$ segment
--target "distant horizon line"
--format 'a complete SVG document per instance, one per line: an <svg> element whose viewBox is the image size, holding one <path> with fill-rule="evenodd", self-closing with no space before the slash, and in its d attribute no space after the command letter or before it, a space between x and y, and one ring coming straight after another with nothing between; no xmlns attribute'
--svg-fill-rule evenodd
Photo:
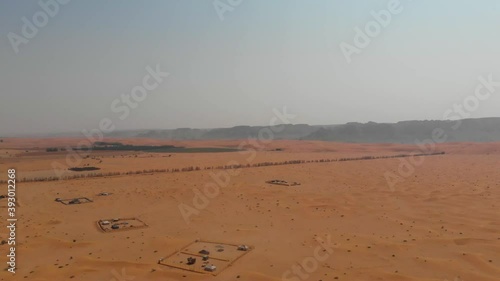
<svg viewBox="0 0 500 281"><path fill-rule="evenodd" d="M201 130L229 129L239 127L271 127L285 125L305 125L313 127L339 126L349 124L367 124L371 123L380 124L395 124L403 122L434 121L447 121L452 122L462 120L498 119L500 119L500 117L479 117L477 118L473 118L453 119L455 120L447 119L443 120L435 119L423 119L403 120L395 122L381 122L369 121L365 122L353 121L344 123L330 124L317 124L299 123L295 123L277 124L272 126L258 125L238 125L226 127L199 128L189 127L165 128L146 128L124 129L117 129L113 132L123 132L146 131L170 131L182 129ZM8 134L4 135L0 134L0 139L5 138L37 137L49 137L54 136L69 135L82 134L82 131L59 131L61 132L42 133Z"/></svg>

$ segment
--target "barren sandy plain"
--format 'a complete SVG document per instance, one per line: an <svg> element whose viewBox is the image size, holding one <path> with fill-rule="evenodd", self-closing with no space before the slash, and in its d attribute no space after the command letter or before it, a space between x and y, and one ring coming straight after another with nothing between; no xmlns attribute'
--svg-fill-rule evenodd
<svg viewBox="0 0 500 281"><path fill-rule="evenodd" d="M15 276L2 269L0 280L98 280L105 281L180 280L267 281L278 280L455 281L500 281L500 143L453 143L437 145L436 150L447 154L424 157L391 189L385 177L388 171L398 175L401 163L409 163L410 158L399 158L255 167L235 170L206 170L172 173L153 173L42 182L17 182L17 268ZM277 140L265 145L259 152L181 153L93 152L79 166L87 164L101 168L101 172L123 172L147 169L169 169L190 166L216 166L231 163L250 164L271 161L334 159L338 158L421 153L415 146L386 144L345 144L341 143ZM77 144L78 139L6 139L0 145L0 180L7 180L7 169L16 168L18 179L53 175L52 163L66 163L66 152L48 153L43 148ZM159 260L177 252L196 239L251 246L252 250L216 276L185 271L158 264ZM111 233L100 232L95 223L101 219L135 217L145 222L149 227ZM135 144L171 144L192 147L237 147L241 141L197 141L175 142L139 139L118 140ZM94 202L80 205L62 205L54 198L90 197ZM301 182L300 186L282 186L265 183L273 179ZM6 225L7 212L5 199L0 199L0 221ZM5 269L9 245L0 245L0 259ZM7 229L1 226L0 241L7 238ZM111 196L97 197L100 192L111 192ZM7 184L3 183L0 194L7 193Z"/></svg>

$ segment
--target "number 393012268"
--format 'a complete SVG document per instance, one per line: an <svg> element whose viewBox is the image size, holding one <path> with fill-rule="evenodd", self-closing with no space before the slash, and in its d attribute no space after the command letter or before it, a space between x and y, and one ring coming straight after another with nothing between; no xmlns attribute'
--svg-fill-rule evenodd
<svg viewBox="0 0 500 281"><path fill-rule="evenodd" d="M16 187L16 170L14 169L9 169L8 172L8 195L7 193L9 213L13 211L15 212L15 207ZM12 208L13 210L10 209Z"/></svg>

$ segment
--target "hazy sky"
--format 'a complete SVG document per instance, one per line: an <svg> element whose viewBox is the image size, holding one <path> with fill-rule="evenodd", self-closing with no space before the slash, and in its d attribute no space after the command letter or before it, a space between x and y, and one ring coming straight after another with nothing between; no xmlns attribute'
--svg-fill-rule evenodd
<svg viewBox="0 0 500 281"><path fill-rule="evenodd" d="M23 16L33 23L33 16L43 10L37 1L0 1L0 135L88 130L99 127L100 119L109 118L120 129L194 127L198 128L227 127L237 125L268 125L275 108L286 108L296 116L292 123L333 124L357 121L393 122L417 119L442 119L445 111L474 93L479 77L491 75L500 82L500 0L459 1L455 0L401 0L402 13L392 15L391 23L348 63L339 46L342 41L354 45L355 27L364 28L373 18L370 12L386 9L390 0L301 0L243 0L220 18L212 1L191 0L125 1L74 0L62 6L34 36L18 46L19 52L15 52L8 36L11 32L23 37ZM146 66L157 66L171 74L124 118L110 108L113 101L141 84L147 73ZM500 87L496 94L481 104L471 117L500 116Z"/></svg>

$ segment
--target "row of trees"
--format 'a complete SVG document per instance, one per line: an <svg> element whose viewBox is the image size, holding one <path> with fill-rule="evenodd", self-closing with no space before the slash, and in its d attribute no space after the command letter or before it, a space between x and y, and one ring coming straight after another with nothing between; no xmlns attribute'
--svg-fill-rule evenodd
<svg viewBox="0 0 500 281"><path fill-rule="evenodd" d="M370 160L394 158L400 158L413 156L414 157L424 156L441 155L445 154L445 152L437 152L435 153L407 154L403 154L387 156L367 156L347 158L331 159L301 160L290 160L278 162L262 162L251 164L238 164L230 165L210 166L204 167L203 170L218 170L237 169L246 168L285 165L291 165L313 163L343 162L346 161L357 161ZM75 174L62 177L61 178L52 176L52 177L23 178L20 182L39 182L65 180L87 178L105 177L125 175L154 174L152 173L172 173L185 172L198 171L202 170L199 166L188 166L190 167L166 169L146 169L134 171L122 172L93 173L79 174ZM8 183L5 180L1 180L0 183Z"/></svg>

